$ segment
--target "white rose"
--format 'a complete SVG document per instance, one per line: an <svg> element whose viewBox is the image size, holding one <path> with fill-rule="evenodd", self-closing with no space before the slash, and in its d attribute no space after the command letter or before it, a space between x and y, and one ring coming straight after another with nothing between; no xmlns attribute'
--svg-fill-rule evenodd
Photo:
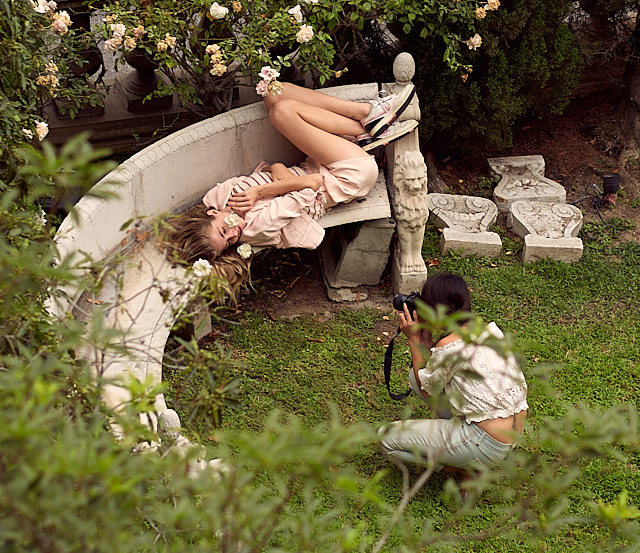
<svg viewBox="0 0 640 553"><path fill-rule="evenodd" d="M30 129L24 128L21 130L28 139L32 139L33 137L33 133Z"/></svg>
<svg viewBox="0 0 640 553"><path fill-rule="evenodd" d="M126 26L121 23L117 23L119 24L112 24L111 23L110 28L113 33L114 37L123 37L125 34L126 30Z"/></svg>
<svg viewBox="0 0 640 553"><path fill-rule="evenodd" d="M465 42L465 43L468 47L470 50L474 50L481 46L482 42L481 36L477 33L475 35Z"/></svg>
<svg viewBox="0 0 640 553"><path fill-rule="evenodd" d="M300 43L304 43L309 42L312 38L314 33L313 28L309 25L302 25L300 29L296 35L296 40Z"/></svg>
<svg viewBox="0 0 640 553"><path fill-rule="evenodd" d="M44 228L46 226L47 222L46 213L41 209L39 214L36 214L35 218L37 226L40 228Z"/></svg>
<svg viewBox="0 0 640 553"><path fill-rule="evenodd" d="M245 259L248 259L252 254L252 249L250 244L246 243L245 243L238 246L237 251L240 256Z"/></svg>
<svg viewBox="0 0 640 553"><path fill-rule="evenodd" d="M268 82L275 79L280 76L280 73L271 67L269 66L263 66L258 76L262 79Z"/></svg>
<svg viewBox="0 0 640 553"><path fill-rule="evenodd" d="M31 3L34 10L38 13L42 14L46 13L49 9L48 5L45 1L41 0L37 0L39 1L37 3L32 0Z"/></svg>
<svg viewBox="0 0 640 553"><path fill-rule="evenodd" d="M37 138L41 141L45 138L49 131L48 124L45 122L40 121L35 124L36 129L35 130Z"/></svg>
<svg viewBox="0 0 640 553"><path fill-rule="evenodd" d="M211 16L215 19L221 19L225 17L229 11L227 7L221 6L215 1L210 7L209 11Z"/></svg>
<svg viewBox="0 0 640 553"><path fill-rule="evenodd" d="M233 212L232 212L224 218L224 222L231 228L233 228L239 224L240 219L239 215Z"/></svg>
<svg viewBox="0 0 640 553"><path fill-rule="evenodd" d="M193 265L192 267L194 275L201 278L209 275L212 270L212 266L208 260L202 259L198 259Z"/></svg>
<svg viewBox="0 0 640 553"><path fill-rule="evenodd" d="M302 13L300 4L295 6L295 7L288 10L288 13L293 16L295 20L299 23L301 23L303 19Z"/></svg>

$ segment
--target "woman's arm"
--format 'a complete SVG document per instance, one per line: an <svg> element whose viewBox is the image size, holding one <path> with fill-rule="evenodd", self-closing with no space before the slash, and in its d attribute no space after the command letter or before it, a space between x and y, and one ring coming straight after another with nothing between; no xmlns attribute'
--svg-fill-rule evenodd
<svg viewBox="0 0 640 553"><path fill-rule="evenodd" d="M426 329L419 330L415 327L420 322L417 314L414 310L413 315L409 312L406 303L403 307L403 312L398 313L399 323L400 330L407 336L412 359L412 365L416 382L420 382L418 375L418 371L426 366L426 360L423 353L424 350L430 351L433 344L432 338L430 332ZM426 397L430 397L427 393L421 389L422 394Z"/></svg>
<svg viewBox="0 0 640 553"><path fill-rule="evenodd" d="M311 174L299 176L291 174L290 170L286 169L289 174L286 178L282 178L273 182L251 187L244 192L233 194L227 203L228 207L242 216L251 209L257 200L281 195L291 192L302 190L306 188L310 188L317 191L324 182L324 177L319 174Z"/></svg>

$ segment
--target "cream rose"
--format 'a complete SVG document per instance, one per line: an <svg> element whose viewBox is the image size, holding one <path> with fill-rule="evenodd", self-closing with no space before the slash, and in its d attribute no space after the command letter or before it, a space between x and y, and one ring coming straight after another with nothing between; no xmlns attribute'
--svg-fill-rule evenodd
<svg viewBox="0 0 640 553"><path fill-rule="evenodd" d="M230 9L220 5L216 1L210 6L209 13L213 19L221 19L225 17Z"/></svg>
<svg viewBox="0 0 640 553"><path fill-rule="evenodd" d="M313 38L314 32L312 26L308 25L302 25L300 29L296 35L296 39L298 43L304 43L308 42Z"/></svg>
<svg viewBox="0 0 640 553"><path fill-rule="evenodd" d="M302 13L300 4L295 6L295 7L288 10L288 13L293 16L295 20L299 23L301 23L303 19Z"/></svg>
<svg viewBox="0 0 640 553"><path fill-rule="evenodd" d="M36 123L35 128L35 132L38 139L38 140L42 141L47 135L49 131L48 123L40 121Z"/></svg>
<svg viewBox="0 0 640 553"><path fill-rule="evenodd" d="M240 256L245 259L247 259L251 257L252 253L252 249L250 244L246 243L245 243L238 246L237 251Z"/></svg>
<svg viewBox="0 0 640 553"><path fill-rule="evenodd" d="M212 269L212 264L207 260L203 259L199 259L193 264L192 268L194 275L201 278L207 276L211 273Z"/></svg>

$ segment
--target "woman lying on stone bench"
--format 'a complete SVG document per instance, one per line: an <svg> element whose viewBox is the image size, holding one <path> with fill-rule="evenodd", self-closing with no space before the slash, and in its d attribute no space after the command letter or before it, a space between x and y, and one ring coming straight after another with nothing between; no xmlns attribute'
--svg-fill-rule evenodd
<svg viewBox="0 0 640 553"><path fill-rule="evenodd" d="M249 264L246 246L239 251L246 256L239 255L234 245L316 248L324 238L324 230L317 222L327 210L335 205L366 196L376 182L379 172L375 159L369 152L410 132L418 125L416 121L393 122L407 106L415 93L414 85L408 85L398 93L366 103L345 100L284 82L282 94L264 99L272 123L291 143L309 157L299 166L287 167L280 163L271 164L261 163L251 175L231 178L213 187L204 197L201 204L188 209L182 214L170 220L169 242L172 254L191 264L199 259L216 260L232 267L233 278L241 282L248 276ZM236 283L227 278L233 288Z"/></svg>

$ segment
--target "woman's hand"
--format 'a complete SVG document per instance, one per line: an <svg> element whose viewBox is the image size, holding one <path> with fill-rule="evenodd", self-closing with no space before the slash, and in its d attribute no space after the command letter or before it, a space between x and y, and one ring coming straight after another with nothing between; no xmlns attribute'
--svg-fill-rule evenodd
<svg viewBox="0 0 640 553"><path fill-rule="evenodd" d="M259 186L253 186L242 192L233 194L227 202L226 206L243 217L254 205L257 200L260 199L260 193Z"/></svg>
<svg viewBox="0 0 640 553"><path fill-rule="evenodd" d="M432 335L428 329L420 329L416 326L421 322L416 311L410 313L406 304L403 304L403 312L398 312L399 327L402 332L407 336L409 344L411 348L421 345L428 349L430 349L433 345Z"/></svg>
<svg viewBox="0 0 640 553"><path fill-rule="evenodd" d="M275 181L283 180L290 177L295 174L291 171L283 163L275 163L264 169L270 171L272 176L272 180Z"/></svg>
<svg viewBox="0 0 640 553"><path fill-rule="evenodd" d="M420 341L420 332L415 326L420 322L416 310L411 314L406 304L403 304L403 311L398 312L399 327L402 332L406 335L410 342L413 341Z"/></svg>

